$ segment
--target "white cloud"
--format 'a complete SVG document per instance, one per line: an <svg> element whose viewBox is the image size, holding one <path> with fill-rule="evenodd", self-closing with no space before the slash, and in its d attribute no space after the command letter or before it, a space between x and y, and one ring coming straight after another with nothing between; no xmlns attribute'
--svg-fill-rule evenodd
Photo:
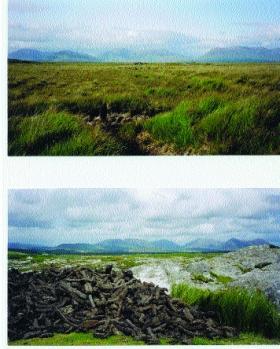
<svg viewBox="0 0 280 349"><path fill-rule="evenodd" d="M43 241L52 244L56 244L67 241L78 242L91 242L111 238L125 238L132 237L136 238L155 239L167 238L182 243L199 237L206 238L225 239L234 237L246 239L260 237L274 241L279 240L280 222L279 216L280 206L280 191L272 190L174 190L170 189L160 190L139 189L137 190L101 189L99 190L59 190L11 191L9 195L9 239L23 241L27 239L38 243Z"/></svg>

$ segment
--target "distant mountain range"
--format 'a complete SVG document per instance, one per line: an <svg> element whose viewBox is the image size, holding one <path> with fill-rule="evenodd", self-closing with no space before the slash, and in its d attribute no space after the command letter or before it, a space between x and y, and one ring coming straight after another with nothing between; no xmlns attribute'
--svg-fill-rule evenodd
<svg viewBox="0 0 280 349"><path fill-rule="evenodd" d="M41 62L166 62L187 61L186 57L182 55L176 55L164 50L156 50L138 51L127 49L117 49L105 51L95 56L72 51L61 51L55 52L41 51L33 49L21 49L10 53L8 58L12 60Z"/></svg>
<svg viewBox="0 0 280 349"><path fill-rule="evenodd" d="M203 56L192 57L176 52L174 53L164 49L152 50L137 50L122 48L124 49L113 49L102 52L94 56L69 50L55 51L42 51L34 49L21 49L10 53L8 58L12 60L42 62L189 62L193 61L202 62L280 62L280 48L272 49L268 49L261 47L232 47L228 48L216 48L211 50Z"/></svg>
<svg viewBox="0 0 280 349"><path fill-rule="evenodd" d="M97 254L106 253L110 254L129 253L146 253L191 252L215 252L219 251L221 252L234 251L249 246L268 245L267 241L259 239L248 241L244 241L236 239L231 239L225 242L221 242L214 240L210 240L198 239L183 245L180 245L168 240L147 241L135 239L110 239L112 240L107 240L94 244L76 243L78 244L61 244L55 247L40 246L17 243L9 243L9 249L14 250L57 253L90 253Z"/></svg>
<svg viewBox="0 0 280 349"><path fill-rule="evenodd" d="M280 62L280 48L274 49L268 49L260 47L261 48L237 47L232 47L230 48L216 48L211 50L205 55L202 58L203 61L216 62Z"/></svg>
<svg viewBox="0 0 280 349"><path fill-rule="evenodd" d="M9 54L9 59L12 59L24 61L45 62L97 62L96 58L90 55L80 53L68 50L53 52L41 51L33 49L21 49L16 51Z"/></svg>

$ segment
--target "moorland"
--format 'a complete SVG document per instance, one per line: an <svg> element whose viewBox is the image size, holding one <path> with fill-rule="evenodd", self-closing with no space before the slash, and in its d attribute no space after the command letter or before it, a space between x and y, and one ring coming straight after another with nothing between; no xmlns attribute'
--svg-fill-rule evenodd
<svg viewBox="0 0 280 349"><path fill-rule="evenodd" d="M193 64L95 63L37 63L9 61L8 84L9 101L8 108L8 151L11 156L40 155L208 155L259 155L280 153L280 65L275 63L265 64L224 64Z"/></svg>
<svg viewBox="0 0 280 349"><path fill-rule="evenodd" d="M22 252L9 250L8 261L9 270L16 269L23 273L41 272L47 270L74 268L81 270L85 268L97 270L111 264L116 268L122 270L131 270L136 278L144 282L152 283L162 288L166 288L172 298L180 299L188 306L215 313L215 319L222 325L233 326L238 329L238 334L234 338L224 339L197 337L193 339L193 344L279 344L280 317L279 280L279 262L280 250L274 246L265 245L249 247L229 253L177 253L93 255L83 254L57 254ZM139 345L144 343L133 338L122 334L116 335L103 339L95 337L91 331L82 333L74 331L68 334L58 333L47 338L40 338L22 339L10 342L11 345L126 345L132 344ZM169 344L168 338L162 338L161 344Z"/></svg>

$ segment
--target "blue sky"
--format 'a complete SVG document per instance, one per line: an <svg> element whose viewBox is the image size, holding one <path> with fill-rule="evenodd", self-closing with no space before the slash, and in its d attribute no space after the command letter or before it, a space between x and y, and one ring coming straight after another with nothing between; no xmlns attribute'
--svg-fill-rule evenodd
<svg viewBox="0 0 280 349"><path fill-rule="evenodd" d="M199 238L225 240L235 237L244 240L262 238L271 243L280 243L280 190L248 190L242 189L224 190L196 190L162 189L155 190L141 189L137 190L105 189L66 190L9 190L9 242L16 242L38 244L53 246L63 243L94 243L102 240L116 238L133 238L150 240L167 239L180 243L184 243Z"/></svg>
<svg viewBox="0 0 280 349"><path fill-rule="evenodd" d="M255 46L263 46L271 48L280 46L280 0L150 0L9 0L9 50L13 50L26 47L50 50L55 49L70 49L93 53L98 49L116 48L161 49L176 51L186 54L195 54L202 53L214 47L234 46L238 45Z"/></svg>

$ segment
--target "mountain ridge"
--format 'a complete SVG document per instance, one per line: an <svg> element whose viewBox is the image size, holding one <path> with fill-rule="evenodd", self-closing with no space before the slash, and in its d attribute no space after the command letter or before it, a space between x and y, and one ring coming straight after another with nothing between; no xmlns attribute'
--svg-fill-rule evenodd
<svg viewBox="0 0 280 349"><path fill-rule="evenodd" d="M280 48L269 49L262 47L255 47L237 46L232 47L222 48L216 48L212 49L203 56L201 60L212 62L280 62Z"/></svg>
<svg viewBox="0 0 280 349"><path fill-rule="evenodd" d="M25 61L44 62L97 62L97 60L94 56L69 50L49 51L42 51L34 49L22 49L15 51L11 52L8 56L9 59L13 59Z"/></svg>
<svg viewBox="0 0 280 349"><path fill-rule="evenodd" d="M209 240L197 239L183 245L180 245L174 242L165 239L153 241L148 241L137 239L109 239L94 244L82 243L70 243L60 244L54 247L32 245L17 243L9 243L9 249L16 250L39 252L47 252L76 253L107 253L111 254L118 253L162 253L195 252L224 252L235 251L242 248L252 246L269 245L269 243L262 239L258 239L246 241L233 238L223 242L221 242L214 240Z"/></svg>
<svg viewBox="0 0 280 349"><path fill-rule="evenodd" d="M203 62L210 62L214 63L225 62L254 62L258 63L263 62L280 62L280 48L270 49L263 47L232 46L234 47L213 48L203 55L190 58L188 55L178 52L171 52L165 49L143 50L139 50L124 48L107 50L105 49L95 56L84 53L69 50L47 51L43 51L35 49L20 49L9 53L8 58L14 60L37 62L160 62Z"/></svg>

